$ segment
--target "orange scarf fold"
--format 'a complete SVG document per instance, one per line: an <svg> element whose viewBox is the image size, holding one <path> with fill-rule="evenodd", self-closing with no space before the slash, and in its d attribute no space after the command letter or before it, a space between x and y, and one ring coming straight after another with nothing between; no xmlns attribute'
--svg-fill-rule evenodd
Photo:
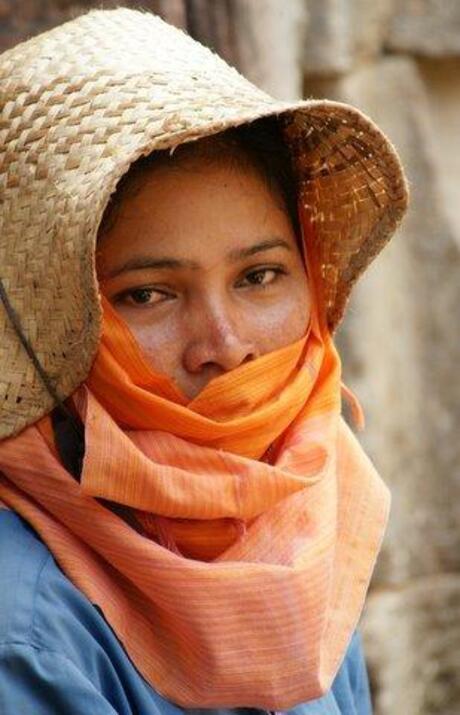
<svg viewBox="0 0 460 715"><path fill-rule="evenodd" d="M135 430L166 430L181 438L197 444L236 453L258 460L273 441L284 431L300 412L314 387L314 379L323 361L324 348L317 329L294 343L262 356L212 380L193 400L187 402L168 377L154 373L144 358L132 334L107 300L101 297L105 317L103 334L98 353L86 382L89 389L115 421L124 428Z"/></svg>
<svg viewBox="0 0 460 715"><path fill-rule="evenodd" d="M183 707L207 708L243 706L282 710L321 696L330 688L359 618L388 518L391 495L341 416L341 360L321 318L316 294L309 333L297 343L260 358L214 380L188 405L169 379L153 373L124 323L104 303L104 329L99 351L89 378L74 394L74 404L84 422L86 446L81 483L77 483L63 468L54 449L48 417L0 444L0 499L30 522L50 548L64 572L92 602L98 604L139 671L160 694ZM139 532L98 500L106 499L131 509L142 528Z"/></svg>

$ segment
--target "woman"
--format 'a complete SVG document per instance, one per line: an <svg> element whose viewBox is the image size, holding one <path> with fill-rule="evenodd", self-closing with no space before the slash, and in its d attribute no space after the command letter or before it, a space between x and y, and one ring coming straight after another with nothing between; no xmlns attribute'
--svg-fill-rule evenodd
<svg viewBox="0 0 460 715"><path fill-rule="evenodd" d="M0 706L4 713L139 713L250 708L307 713L370 713L368 683L357 625L388 518L390 494L340 414L342 392L350 401L357 424L363 424L359 403L341 382L340 359L331 337L342 316L351 286L394 231L407 206L406 182L394 149L371 121L349 106L328 102L276 103L200 45L153 16L125 9L92 12L4 54L0 71L5 89L2 233L2 397L0 463L2 607L0 625Z"/></svg>

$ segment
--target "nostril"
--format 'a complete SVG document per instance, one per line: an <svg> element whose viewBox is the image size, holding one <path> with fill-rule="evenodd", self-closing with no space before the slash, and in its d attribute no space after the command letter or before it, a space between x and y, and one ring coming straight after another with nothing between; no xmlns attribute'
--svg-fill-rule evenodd
<svg viewBox="0 0 460 715"><path fill-rule="evenodd" d="M236 330L229 330L227 324L221 325L218 331L214 323L214 330L207 330L187 346L183 354L183 364L186 370L191 373L200 373L215 376L223 372L227 372L253 360L259 355L253 340L248 340L240 337Z"/></svg>

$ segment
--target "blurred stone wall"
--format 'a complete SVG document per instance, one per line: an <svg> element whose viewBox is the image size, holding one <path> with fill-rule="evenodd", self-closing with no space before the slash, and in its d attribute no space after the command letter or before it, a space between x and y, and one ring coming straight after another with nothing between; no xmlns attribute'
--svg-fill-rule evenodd
<svg viewBox="0 0 460 715"><path fill-rule="evenodd" d="M411 208L401 230L358 285L339 341L345 358L345 375L361 399L367 415L367 430L360 437L392 491L392 512L383 548L371 586L362 624L377 713L381 715L460 714L460 417L460 218L457 210L460 198L460 2L456 0L354 0L309 0L310 21L304 45L304 93L355 103L378 123L398 147L411 184Z"/></svg>
<svg viewBox="0 0 460 715"><path fill-rule="evenodd" d="M361 622L376 715L460 715L460 216L457 209L460 199L460 0L145 0L141 2L103 2L56 0L0 0L0 45L2 49L92 7L139 6L154 11L212 47L261 86L280 98L303 96L325 97L356 104L379 124L398 148L412 187L411 209L400 231L358 284L337 339L344 359L344 378L362 401L367 417L367 429L358 435L393 493L389 525Z"/></svg>

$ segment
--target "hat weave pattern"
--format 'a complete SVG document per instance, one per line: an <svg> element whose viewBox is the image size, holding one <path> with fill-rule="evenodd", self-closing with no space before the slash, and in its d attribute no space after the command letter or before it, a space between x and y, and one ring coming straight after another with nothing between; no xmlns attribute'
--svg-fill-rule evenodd
<svg viewBox="0 0 460 715"><path fill-rule="evenodd" d="M0 58L0 276L5 292L23 331L61 400L67 398L87 376L97 350L101 326L101 311L94 257L98 227L108 200L132 162L154 150L174 147L265 116L279 115L297 174L300 200L315 224L330 327L333 331L341 319L353 283L390 238L406 210L408 193L403 170L393 146L369 118L348 105L320 100L278 102L253 85L211 51L152 14L126 9L93 11L7 51ZM51 410L55 403L21 342L4 305L0 307L0 439L16 433Z"/></svg>

